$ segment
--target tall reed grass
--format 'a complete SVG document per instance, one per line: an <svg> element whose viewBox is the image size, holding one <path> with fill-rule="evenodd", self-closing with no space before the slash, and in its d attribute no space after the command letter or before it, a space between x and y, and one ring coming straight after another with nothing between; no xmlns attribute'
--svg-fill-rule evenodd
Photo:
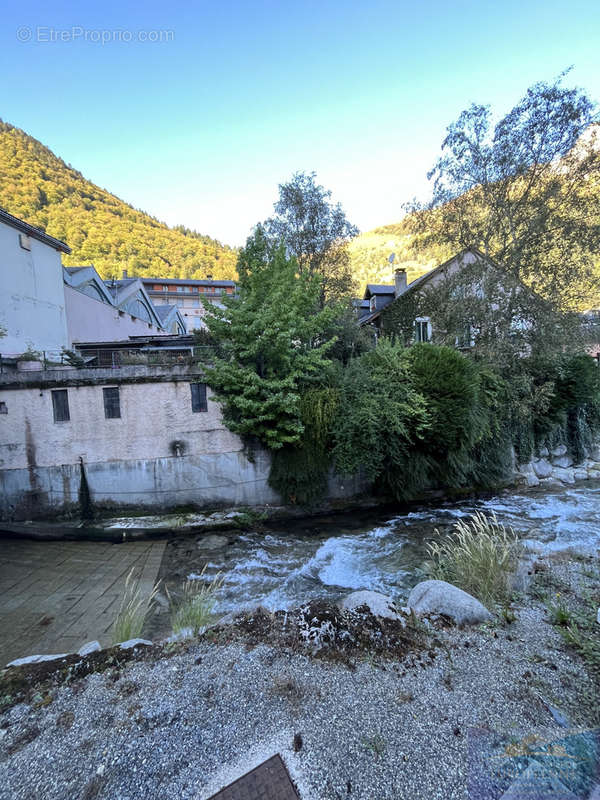
<svg viewBox="0 0 600 800"><path fill-rule="evenodd" d="M509 600L511 592L511 577L516 567L521 547L518 537L511 527L506 527L498 521L495 514L488 517L478 511L467 520L458 520L449 535L443 535L436 529L437 540L428 545L428 562L425 567L429 577L446 581L455 585L476 597L485 604L504 603Z"/></svg>

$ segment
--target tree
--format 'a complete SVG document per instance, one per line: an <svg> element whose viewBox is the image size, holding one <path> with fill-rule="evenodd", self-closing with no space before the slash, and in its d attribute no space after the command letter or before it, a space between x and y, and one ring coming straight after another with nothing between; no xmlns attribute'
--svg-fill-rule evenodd
<svg viewBox="0 0 600 800"><path fill-rule="evenodd" d="M421 245L444 244L453 252L473 244L521 283L525 283L557 310L573 309L597 300L599 296L594 279L595 260L600 240L600 138L594 125L594 105L582 90L564 88L562 74L554 83L536 83L509 113L493 125L489 108L477 104L462 112L457 121L449 126L440 157L428 177L434 181L432 201L425 206L415 206L411 222Z"/></svg>
<svg viewBox="0 0 600 800"><path fill-rule="evenodd" d="M299 271L295 257L287 258L283 245L272 251L260 225L247 242L239 257L239 297L225 298L223 309L207 303L206 324L222 355L206 371L207 381L222 404L224 420L229 429L243 436L255 437L268 448L275 450L299 441L304 430L300 410L300 399L302 390L318 381L319 375L330 363L326 355L333 342L323 337L323 331L330 325L333 313L332 309L319 310L318 304L321 287L319 275Z"/></svg>
<svg viewBox="0 0 600 800"><path fill-rule="evenodd" d="M348 247L348 241L359 233L358 229L348 221L340 204L330 202L331 192L316 182L316 173L297 172L290 181L279 185L279 199L274 205L275 215L267 220L264 225L269 239L276 245L283 241L289 254L296 258L300 272L321 276L321 305L351 295L353 284Z"/></svg>

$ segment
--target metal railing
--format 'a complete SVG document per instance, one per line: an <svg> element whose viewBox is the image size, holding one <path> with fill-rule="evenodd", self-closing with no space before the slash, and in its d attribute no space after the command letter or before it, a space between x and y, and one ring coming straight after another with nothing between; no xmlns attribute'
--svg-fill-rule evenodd
<svg viewBox="0 0 600 800"><path fill-rule="evenodd" d="M116 369L129 366L190 366L195 364L210 362L217 354L217 348L210 346L198 346L189 348L173 349L107 349L103 348L93 349L85 348L78 352L83 362L76 364L76 368L111 368Z"/></svg>
<svg viewBox="0 0 600 800"><path fill-rule="evenodd" d="M219 347L203 345L169 349L116 348L84 348L71 351L58 351L48 350L36 352L31 351L24 355L3 359L0 355L0 372L13 371L15 367L19 371L88 369L104 368L117 369L130 366L191 366L212 361L219 353Z"/></svg>

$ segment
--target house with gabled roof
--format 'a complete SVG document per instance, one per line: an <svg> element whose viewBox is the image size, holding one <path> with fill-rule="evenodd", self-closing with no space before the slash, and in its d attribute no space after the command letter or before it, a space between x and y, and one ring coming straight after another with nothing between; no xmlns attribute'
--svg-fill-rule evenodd
<svg viewBox="0 0 600 800"><path fill-rule="evenodd" d="M521 300L534 297L542 302L533 292L511 276L490 258L474 247L467 247L427 273L408 284L405 269L396 269L394 285L367 285L364 296L370 303L369 314L359 316L359 326L373 326L377 334L398 336L403 341L428 342L434 340L452 344L461 348L470 348L475 342L476 335L489 319L470 319L465 327L464 320L471 307L480 313L487 300L487 309L498 313L505 299L513 298L511 313L515 327L531 324L520 313ZM455 317L463 319L461 330L448 330L448 320L454 307L456 311ZM431 301L436 289L444 289L448 294L442 298L443 307Z"/></svg>

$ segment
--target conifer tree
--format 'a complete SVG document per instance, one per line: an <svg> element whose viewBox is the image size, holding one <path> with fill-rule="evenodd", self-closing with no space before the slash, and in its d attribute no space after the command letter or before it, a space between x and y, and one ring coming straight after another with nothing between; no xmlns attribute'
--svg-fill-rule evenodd
<svg viewBox="0 0 600 800"><path fill-rule="evenodd" d="M206 321L210 334L219 346L220 356L206 372L207 380L222 405L225 422L231 431L243 436L255 437L268 448L275 449L298 442L303 432L300 410L300 397L303 389L317 381L320 373L328 366L327 352L335 340L326 340L323 333L331 323L335 311L331 309L319 310L321 283L317 275L299 271L296 259L287 257L283 245L273 251L259 225L240 254L237 268L240 276L238 296L225 299L223 308L207 305Z"/></svg>

